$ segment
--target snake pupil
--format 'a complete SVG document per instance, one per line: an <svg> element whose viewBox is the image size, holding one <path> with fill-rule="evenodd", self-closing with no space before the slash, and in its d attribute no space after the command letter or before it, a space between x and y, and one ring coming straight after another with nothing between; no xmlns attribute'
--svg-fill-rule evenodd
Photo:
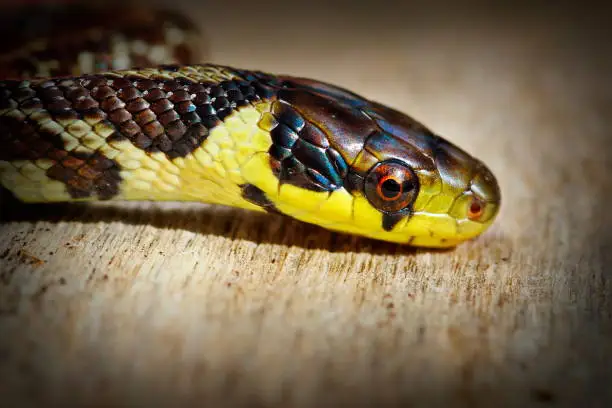
<svg viewBox="0 0 612 408"><path fill-rule="evenodd" d="M393 198L397 196L401 191L401 186L396 180L392 179L387 179L382 183L381 190L385 196L385 197L389 198Z"/></svg>
<svg viewBox="0 0 612 408"><path fill-rule="evenodd" d="M367 198L374 207L387 215L396 214L402 212L402 216L406 214L403 210L407 209L413 202L417 196L419 187L418 180L411 168L401 162L393 160L388 160L377 164L376 166L372 168L365 179L364 187L364 191Z"/></svg>

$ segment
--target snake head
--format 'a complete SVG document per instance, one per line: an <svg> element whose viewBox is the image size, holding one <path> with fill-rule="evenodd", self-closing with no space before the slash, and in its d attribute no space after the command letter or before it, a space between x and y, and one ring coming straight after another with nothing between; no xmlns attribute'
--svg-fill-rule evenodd
<svg viewBox="0 0 612 408"><path fill-rule="evenodd" d="M494 221L500 206L500 191L497 180L485 164L435 133L408 115L339 87L310 79L281 76L274 78L277 88L270 114L262 122L271 135L270 165L279 181L279 192L275 199L277 208L284 214L334 230L358 234L372 238L424 247L451 247L482 234Z"/></svg>

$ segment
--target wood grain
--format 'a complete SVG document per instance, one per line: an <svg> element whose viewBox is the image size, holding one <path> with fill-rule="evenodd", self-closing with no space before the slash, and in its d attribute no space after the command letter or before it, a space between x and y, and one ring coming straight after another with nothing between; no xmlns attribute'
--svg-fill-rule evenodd
<svg viewBox="0 0 612 408"><path fill-rule="evenodd" d="M203 8L195 1L179 3L202 23L211 39L212 60L228 64L305 75L341 84L410 113L487 162L500 179L504 202L499 220L485 236L450 251L422 251L336 234L281 218L204 205L130 203L126 204L23 206L3 201L0 246L0 397L11 406L139 406L283 407L364 406L609 406L612 402L612 265L609 204L612 199L610 140L612 90L610 50L604 47L602 21L579 10L567 13L501 7L497 10L450 8L419 5L375 9L355 2L351 9L316 3L288 6L278 2L256 7L240 1L229 11L222 3Z"/></svg>

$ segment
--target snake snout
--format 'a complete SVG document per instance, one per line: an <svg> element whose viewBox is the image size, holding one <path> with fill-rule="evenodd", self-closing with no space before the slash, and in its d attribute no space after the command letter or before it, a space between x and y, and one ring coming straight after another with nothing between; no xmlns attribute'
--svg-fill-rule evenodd
<svg viewBox="0 0 612 408"><path fill-rule="evenodd" d="M499 185L497 180L489 168L477 159L471 157L462 167L463 171L461 174L468 177L462 191L456 198L448 214L455 219L457 226L457 233L465 239L474 237L483 233L493 222L499 211L501 200L501 194Z"/></svg>
<svg viewBox="0 0 612 408"><path fill-rule="evenodd" d="M498 213L501 202L501 191L497 180L489 168L480 162L470 183L470 191L477 201L473 204L470 212L473 216L473 220L485 223L491 221Z"/></svg>

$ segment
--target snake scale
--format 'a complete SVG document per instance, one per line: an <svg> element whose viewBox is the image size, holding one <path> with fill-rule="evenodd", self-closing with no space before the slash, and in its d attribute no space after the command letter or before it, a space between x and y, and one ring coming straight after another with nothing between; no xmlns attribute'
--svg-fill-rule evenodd
<svg viewBox="0 0 612 408"><path fill-rule="evenodd" d="M105 200L195 201L283 215L335 231L420 247L451 247L482 234L494 222L500 206L500 191L496 178L485 164L404 113L340 87L318 80L201 62L197 54L199 32L186 18L166 11L125 5L123 10L81 6L39 8L17 13L1 26L10 31L20 26L22 37L0 48L0 183L23 203L78 202Z"/></svg>

